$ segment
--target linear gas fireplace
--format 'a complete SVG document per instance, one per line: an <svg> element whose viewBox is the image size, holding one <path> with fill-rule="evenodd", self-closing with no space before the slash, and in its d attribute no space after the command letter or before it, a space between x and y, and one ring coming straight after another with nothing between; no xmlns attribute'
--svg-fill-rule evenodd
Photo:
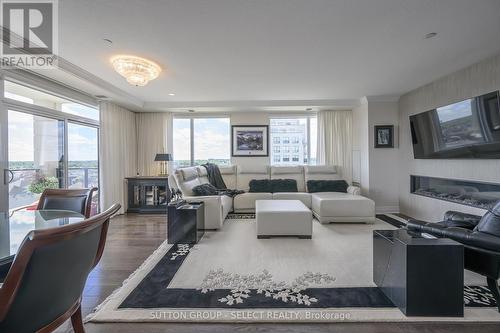
<svg viewBox="0 0 500 333"><path fill-rule="evenodd" d="M496 202L500 200L500 184L459 180L411 175L410 184L411 193L424 196L471 206L486 209L493 207Z"/></svg>

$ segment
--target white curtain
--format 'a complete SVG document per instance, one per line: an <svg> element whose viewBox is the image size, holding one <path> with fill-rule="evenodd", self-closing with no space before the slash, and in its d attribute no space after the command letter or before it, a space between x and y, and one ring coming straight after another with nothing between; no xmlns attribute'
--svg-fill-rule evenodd
<svg viewBox="0 0 500 333"><path fill-rule="evenodd" d="M172 132L172 113L136 113L137 143L137 162L138 172L140 176L156 176L160 173L161 163L153 161L157 153L172 153L172 147L171 140L168 139L168 135Z"/></svg>
<svg viewBox="0 0 500 333"><path fill-rule="evenodd" d="M335 165L340 171L343 178L350 184L352 180L352 111L320 111L317 116L318 132L317 150L318 156L318 164Z"/></svg>
<svg viewBox="0 0 500 333"><path fill-rule="evenodd" d="M100 187L101 209L105 210L115 203L120 203L122 207L119 213L123 213L126 208L127 193L125 186L125 177L135 176L137 171L137 147L135 114L128 110L118 106L110 102L101 102L100 107Z"/></svg>

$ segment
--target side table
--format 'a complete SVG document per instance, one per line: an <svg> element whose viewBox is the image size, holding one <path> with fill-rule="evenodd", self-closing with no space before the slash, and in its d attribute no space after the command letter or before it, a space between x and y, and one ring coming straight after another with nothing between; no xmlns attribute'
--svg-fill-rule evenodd
<svg viewBox="0 0 500 333"><path fill-rule="evenodd" d="M417 233L412 233L404 229L396 230L373 230L373 278L375 283L390 300L407 316L438 316L463 317L464 311L464 250L463 245L450 239L440 238L428 239Z"/></svg>
<svg viewBox="0 0 500 333"><path fill-rule="evenodd" d="M183 200L177 200L179 201L172 202L168 204L167 238L169 244L182 243L191 244L196 243L200 240L204 233L204 202L187 202Z"/></svg>

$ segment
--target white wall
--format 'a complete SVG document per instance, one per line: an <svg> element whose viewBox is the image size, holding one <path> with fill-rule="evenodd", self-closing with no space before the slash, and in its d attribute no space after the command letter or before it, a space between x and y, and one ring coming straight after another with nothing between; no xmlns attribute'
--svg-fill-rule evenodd
<svg viewBox="0 0 500 333"><path fill-rule="evenodd" d="M369 197L375 201L377 213L399 212L399 188L397 178L399 169L398 150L398 126L399 122L398 109L398 103L393 101L372 101L368 100L368 129L367 133L369 141ZM375 141L374 134L374 125L394 125L394 148L374 148Z"/></svg>
<svg viewBox="0 0 500 333"><path fill-rule="evenodd" d="M399 189L397 181L399 159L398 161L397 135L399 119L398 112L398 103L393 101L379 101L363 98L360 105L353 109L353 156L359 153L359 165L354 165L354 169L358 166L359 170L354 170L354 173L359 172L360 177L359 181L362 189L362 194L374 200L376 204L376 209L378 213L399 211ZM395 148L374 148L374 125L395 125Z"/></svg>
<svg viewBox="0 0 500 333"><path fill-rule="evenodd" d="M441 219L445 211L452 209L477 214L483 214L484 210L425 197L410 194L410 174L418 175L470 180L500 183L500 160L414 160L409 125L409 116L455 102L493 91L500 90L500 54L498 56L488 59L426 85L402 96L399 102L400 124L400 138L399 161L400 165L399 182L400 186L399 190L400 206L401 212L415 218L436 221Z"/></svg>
<svg viewBox="0 0 500 333"><path fill-rule="evenodd" d="M359 174L359 181L362 192L365 195L369 195L369 183L370 179L369 166L369 148L368 125L369 127L368 118L368 103L364 98L360 106L353 109L353 156L359 155L359 166L353 163L353 174ZM357 163L358 161L353 161Z"/></svg>

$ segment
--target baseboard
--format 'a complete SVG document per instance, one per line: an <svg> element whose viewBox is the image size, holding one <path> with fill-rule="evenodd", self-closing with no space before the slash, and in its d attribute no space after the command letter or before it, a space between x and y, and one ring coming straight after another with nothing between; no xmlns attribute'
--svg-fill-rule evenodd
<svg viewBox="0 0 500 333"><path fill-rule="evenodd" d="M399 213L399 206L377 206L376 209L376 214L394 213Z"/></svg>

